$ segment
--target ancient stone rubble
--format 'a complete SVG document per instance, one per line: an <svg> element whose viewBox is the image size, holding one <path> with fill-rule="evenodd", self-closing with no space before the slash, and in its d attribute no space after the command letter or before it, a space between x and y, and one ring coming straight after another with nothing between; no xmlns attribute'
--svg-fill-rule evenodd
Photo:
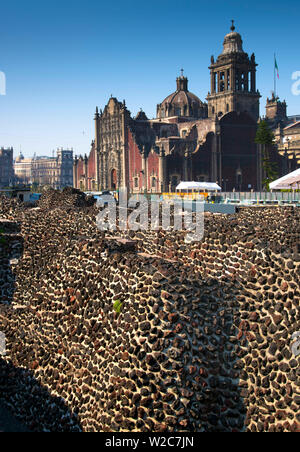
<svg viewBox="0 0 300 452"><path fill-rule="evenodd" d="M300 357L292 353L292 334L300 330L299 312L300 210L296 208L245 208L235 215L205 215L205 236L201 242L184 243L185 232L171 231L120 231L100 232L96 226L97 207L81 193L69 190L61 194L51 191L44 194L38 208L26 209L12 201L0 199L0 224L5 240L1 245L0 331L5 334L7 352L0 360L0 399L32 431L89 431L214 432L299 431L299 398Z"/></svg>

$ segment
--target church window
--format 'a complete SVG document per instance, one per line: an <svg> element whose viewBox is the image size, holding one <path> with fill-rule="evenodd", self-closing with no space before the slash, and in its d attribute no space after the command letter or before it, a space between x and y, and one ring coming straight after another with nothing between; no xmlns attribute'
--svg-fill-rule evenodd
<svg viewBox="0 0 300 452"><path fill-rule="evenodd" d="M165 116L165 111L163 108L161 111L161 118L164 118Z"/></svg>
<svg viewBox="0 0 300 452"><path fill-rule="evenodd" d="M171 178L171 184L174 188L175 187L178 185L177 180L178 180L176 175L173 175Z"/></svg>
<svg viewBox="0 0 300 452"><path fill-rule="evenodd" d="M241 84L240 82L241 90L244 91L248 91L249 80L248 79L248 72L243 72L241 75Z"/></svg>
<svg viewBox="0 0 300 452"><path fill-rule="evenodd" d="M152 188L154 188L155 190L156 186L156 177L152 177L152 183L151 184Z"/></svg>
<svg viewBox="0 0 300 452"><path fill-rule="evenodd" d="M227 77L226 90L230 90L230 72L231 71L227 70Z"/></svg>
<svg viewBox="0 0 300 452"><path fill-rule="evenodd" d="M236 172L236 183L239 191L241 191L242 185L242 172L240 168L238 168Z"/></svg>
<svg viewBox="0 0 300 452"><path fill-rule="evenodd" d="M134 179L134 188L138 188L139 186L139 179L140 178L136 177Z"/></svg>
<svg viewBox="0 0 300 452"><path fill-rule="evenodd" d="M175 116L181 116L181 111L180 107L176 107L175 110Z"/></svg>
<svg viewBox="0 0 300 452"><path fill-rule="evenodd" d="M235 87L236 91L239 91L240 89L240 76L238 71L236 71Z"/></svg>
<svg viewBox="0 0 300 452"><path fill-rule="evenodd" d="M223 92L225 89L225 74L226 73L222 72L220 74L220 92Z"/></svg>

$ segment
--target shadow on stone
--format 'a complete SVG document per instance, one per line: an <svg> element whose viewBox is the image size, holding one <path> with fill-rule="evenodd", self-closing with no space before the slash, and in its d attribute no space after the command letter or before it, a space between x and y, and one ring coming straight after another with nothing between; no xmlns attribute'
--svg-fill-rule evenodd
<svg viewBox="0 0 300 452"><path fill-rule="evenodd" d="M76 415L70 411L61 397L53 397L45 387L41 386L34 376L32 372L26 369L16 367L0 358L0 431L11 432L24 432L28 431L37 432L41 431L58 432L80 432L81 428Z"/></svg>
<svg viewBox="0 0 300 452"><path fill-rule="evenodd" d="M15 289L15 268L23 253L23 239L21 235L20 224L17 222L0 217L0 304L10 305L12 301Z"/></svg>

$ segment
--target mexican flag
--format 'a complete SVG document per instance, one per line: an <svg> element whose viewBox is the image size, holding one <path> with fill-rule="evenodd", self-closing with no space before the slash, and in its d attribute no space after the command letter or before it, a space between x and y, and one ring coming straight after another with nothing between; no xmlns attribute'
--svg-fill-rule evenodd
<svg viewBox="0 0 300 452"><path fill-rule="evenodd" d="M276 56L274 56L274 60L275 68L277 75L278 80L279 78L279 70L276 58Z"/></svg>

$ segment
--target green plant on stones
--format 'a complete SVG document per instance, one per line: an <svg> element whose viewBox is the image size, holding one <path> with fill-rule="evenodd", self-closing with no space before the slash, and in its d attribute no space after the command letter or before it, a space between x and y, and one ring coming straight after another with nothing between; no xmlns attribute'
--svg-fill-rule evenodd
<svg viewBox="0 0 300 452"><path fill-rule="evenodd" d="M121 300L116 300L113 305L113 308L115 312L119 315L121 311L122 307L122 302L119 301Z"/></svg>

